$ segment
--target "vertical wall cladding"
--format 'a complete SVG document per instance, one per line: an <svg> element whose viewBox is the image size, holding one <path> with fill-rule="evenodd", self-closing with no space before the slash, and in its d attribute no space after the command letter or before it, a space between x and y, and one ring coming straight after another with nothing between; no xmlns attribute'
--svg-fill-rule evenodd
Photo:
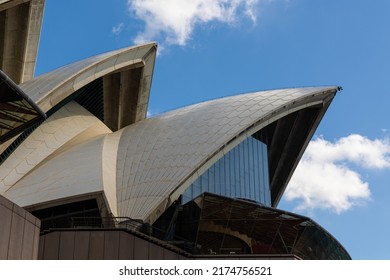
<svg viewBox="0 0 390 280"><path fill-rule="evenodd" d="M133 235L131 233L121 230L64 230L62 231L56 231L45 234L40 237L40 245L38 259L55 260L69 260L92 259L123 260L127 259L129 260L136 259L140 260L188 259L178 253Z"/></svg>
<svg viewBox="0 0 390 280"><path fill-rule="evenodd" d="M40 221L28 212L1 196L0 197L0 219L1 223L0 238L0 260L13 259L37 259L38 255L39 238L40 228Z"/></svg>

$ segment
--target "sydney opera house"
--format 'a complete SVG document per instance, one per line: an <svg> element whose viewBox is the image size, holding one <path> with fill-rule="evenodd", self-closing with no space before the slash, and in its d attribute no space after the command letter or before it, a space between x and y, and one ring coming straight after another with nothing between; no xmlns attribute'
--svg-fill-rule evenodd
<svg viewBox="0 0 390 280"><path fill-rule="evenodd" d="M293 173L316 128L339 89L335 87L295 88L248 93L204 102L172 111L150 118L146 118L157 47L152 43L116 50L79 61L34 78L34 70L43 15L44 0L0 0L0 259L350 259L349 254L331 234L310 218L276 208Z"/></svg>

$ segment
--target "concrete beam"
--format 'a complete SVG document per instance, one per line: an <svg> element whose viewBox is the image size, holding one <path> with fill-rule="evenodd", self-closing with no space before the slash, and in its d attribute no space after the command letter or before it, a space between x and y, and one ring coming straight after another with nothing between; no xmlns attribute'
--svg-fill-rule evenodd
<svg viewBox="0 0 390 280"><path fill-rule="evenodd" d="M31 0L29 1L7 1L0 5L0 68L13 80L19 84L33 78L35 67L42 21L45 0Z"/></svg>
<svg viewBox="0 0 390 280"><path fill-rule="evenodd" d="M0 11L6 10L19 5L28 2L32 0L0 0Z"/></svg>
<svg viewBox="0 0 390 280"><path fill-rule="evenodd" d="M138 110L141 88L141 84L143 76L143 67L137 67L129 69L109 75L103 76L104 114L104 122L112 131L116 131L135 122L140 119Z"/></svg>

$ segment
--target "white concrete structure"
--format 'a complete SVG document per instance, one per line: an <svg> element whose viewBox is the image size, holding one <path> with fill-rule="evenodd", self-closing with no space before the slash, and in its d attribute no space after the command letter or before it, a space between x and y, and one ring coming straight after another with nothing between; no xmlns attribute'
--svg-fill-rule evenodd
<svg viewBox="0 0 390 280"><path fill-rule="evenodd" d="M87 196L99 199L101 208L113 215L117 215L116 198L116 152L120 134L108 135L110 133L146 117L147 108L156 53L156 45L153 43L144 45L122 49L93 57L64 67L24 83L20 88L27 93L30 99L41 107L50 117L38 127L15 149L11 141L2 144L1 148L7 155L0 167L0 193L16 201L19 205L31 209L83 199ZM93 144L95 152L88 153L84 149L78 150L77 146L99 135L105 136ZM75 156L82 161L75 164L66 154L75 150ZM90 105L85 109L76 102L86 102ZM82 101L76 99L80 96L84 97L86 90L89 95ZM97 116L90 112L92 106ZM102 101L95 104L95 99ZM58 159L59 165L54 164ZM47 183L42 183L42 179Z"/></svg>
<svg viewBox="0 0 390 280"><path fill-rule="evenodd" d="M0 0L0 199L4 207L0 207L0 220L5 228L0 238L4 246L0 258L34 258L38 247L38 231L44 241L39 244L41 257L50 259L65 258L121 258L120 250L137 252L142 254L124 254L128 258L162 258L167 249L192 257L218 254L230 257L255 255L261 258L278 257L317 259L351 259L344 248L328 233L308 218L275 209L304 151L329 105L340 88L335 86L272 90L238 95L200 103L146 119L157 47L154 43L125 48L94 56L62 67L39 77L33 78L44 4L44 0ZM26 210L41 220L26 215ZM127 237L119 238L119 233L125 233ZM26 249L21 250L20 239Z"/></svg>
<svg viewBox="0 0 390 280"><path fill-rule="evenodd" d="M75 100L65 103L21 143L0 167L0 193L20 205L30 210L38 209L90 198L98 198L102 209L115 216L124 216L149 222L155 221L186 189L195 180L208 168L230 150L252 134L262 129L266 129L281 135L279 140L285 138L282 145L269 143L270 164L277 166L270 171L272 203L276 205L296 165L317 125L337 91L337 86L323 88L303 88L267 91L240 95L205 102L180 109L149 119L144 119L113 132L97 117L83 108ZM51 94L58 96L59 87L46 85L45 80L51 76L64 76L49 74L30 82L31 92L26 84L24 90L33 94L38 103L52 104L42 100L52 100ZM284 157L279 156L292 141L298 147L289 149ZM73 93L69 89L62 96L66 101ZM294 127L284 128L291 121L297 123ZM68 67L55 72L69 73ZM66 74L72 77L72 83L77 80L77 76ZM38 93L32 89L46 89ZM56 97L57 104L61 104L62 100ZM85 69L92 68L83 63ZM307 121L299 123L303 117ZM281 173L278 169L287 170ZM90 59L94 64L96 59Z"/></svg>

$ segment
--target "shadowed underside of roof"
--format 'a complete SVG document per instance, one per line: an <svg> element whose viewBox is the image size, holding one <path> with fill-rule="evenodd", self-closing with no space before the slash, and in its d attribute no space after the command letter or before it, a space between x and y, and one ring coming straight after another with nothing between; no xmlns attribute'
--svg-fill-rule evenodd
<svg viewBox="0 0 390 280"><path fill-rule="evenodd" d="M145 118L147 110L157 45L153 43L126 48L95 56L63 67L29 81L16 88L27 93L26 99L32 104L38 103L42 109L50 118L35 131L32 129L20 135L17 139L13 138L1 145L0 192L16 201L21 205L26 206L33 204L43 205L50 200L60 204L65 192L70 196L87 194L91 189L83 189L88 184L83 184L83 179L90 183L93 179L84 177L86 173L82 173L78 177L80 184L76 184L71 191L64 189L58 192L58 198L54 191L49 191L51 187L63 184L69 186L69 179L62 177L61 172L46 181L55 185L46 187L44 182L36 189L31 187L28 182L39 182L44 176L39 175L46 162L50 162L65 149L76 147L83 142L98 135L110 133ZM116 214L115 189L115 175L104 175L103 183L110 186L104 192L113 210ZM115 161L117 145L98 152L102 152ZM96 164L107 165L107 156L103 159L97 160ZM83 157L89 161L92 156L79 153ZM95 180L99 183L103 174L98 175L94 172L98 176ZM67 172L69 165L65 164L62 169ZM95 188L102 191L100 182ZM74 161L83 160L75 156ZM74 166L79 171L77 162ZM113 146L108 143L104 147Z"/></svg>
<svg viewBox="0 0 390 280"><path fill-rule="evenodd" d="M45 118L45 114L41 110L10 78L1 71L0 72L0 143L3 143Z"/></svg>
<svg viewBox="0 0 390 280"><path fill-rule="evenodd" d="M90 99L99 98L95 95L102 95L103 100L101 109L104 113L104 122L111 130L115 131L125 126L143 119L146 117L157 46L154 42L148 44L126 48L98 55L60 68L29 81L21 85L22 89L27 92L31 99L39 105L43 111L48 112L53 109L73 99L77 92L87 86L97 81L101 81L101 85L90 95Z"/></svg>
<svg viewBox="0 0 390 280"><path fill-rule="evenodd" d="M20 85L20 89L27 94L29 99L36 104L49 116L70 102L74 100L80 104L101 120L112 131L116 131L126 126L146 118L157 47L156 43L149 43L144 45L126 48L98 55L60 68L31 80ZM14 138L0 146L0 152L8 154L0 157L2 161L12 151L8 151L6 147L15 147ZM16 142L23 141L16 138Z"/></svg>

